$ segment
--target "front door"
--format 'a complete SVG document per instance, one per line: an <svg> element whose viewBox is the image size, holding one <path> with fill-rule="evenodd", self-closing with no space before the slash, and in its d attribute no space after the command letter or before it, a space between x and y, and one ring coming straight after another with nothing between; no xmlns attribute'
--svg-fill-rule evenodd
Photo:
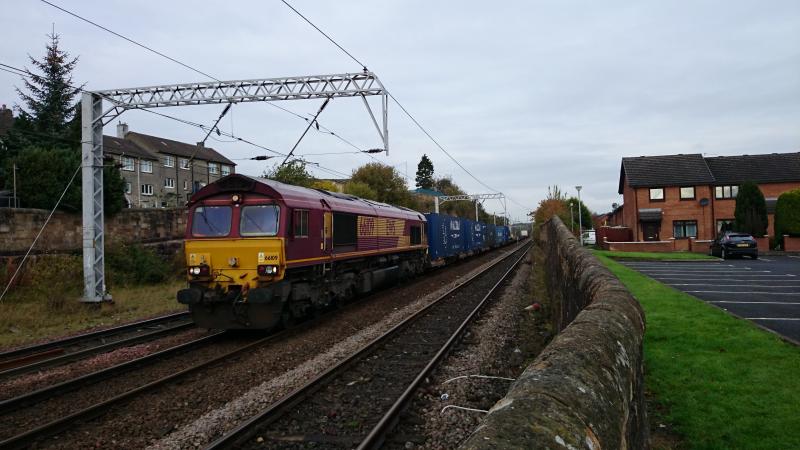
<svg viewBox="0 0 800 450"><path fill-rule="evenodd" d="M656 222L643 222L642 225L643 237L645 241L659 241L660 223Z"/></svg>

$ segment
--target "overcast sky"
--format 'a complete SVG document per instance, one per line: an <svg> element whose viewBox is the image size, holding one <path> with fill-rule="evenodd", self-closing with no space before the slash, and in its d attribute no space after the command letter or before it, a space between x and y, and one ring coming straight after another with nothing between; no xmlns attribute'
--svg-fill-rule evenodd
<svg viewBox="0 0 800 450"><path fill-rule="evenodd" d="M509 195L509 215L519 220L544 197L550 184L574 194L574 185L583 185L582 197L593 211L604 212L621 199L616 192L622 156L692 153L727 155L800 151L800 1L520 1L516 2L336 1L292 0L292 4L363 62L450 153L487 185ZM93 2L53 0L57 4L223 80L352 72L362 69L278 0L213 2L148 0ZM0 63L28 67L27 54L40 58L54 23L63 48L80 59L74 78L94 90L206 80L200 75L37 1L2 0ZM407 171L412 188L417 163L424 152L432 159L437 176L449 175L471 194L487 191L436 148L394 104L390 109L390 156L376 155L377 159ZM221 129L284 153L289 150L303 131L305 122L263 103L235 105L221 124ZM322 114L320 122L364 150L382 145L360 99L335 99ZM203 138L201 130L139 111L120 116L132 130L193 143ZM313 132L300 144L297 154L353 151L352 147L331 136ZM312 155L306 158L346 174L370 160L366 154ZM222 110L218 105L162 109L166 113L210 125ZM210 140L209 144L233 160L266 153L246 144ZM0 103L12 105L19 101L13 87L22 85L18 77L0 71ZM322 102L309 100L279 103L300 114L314 113ZM237 171L258 176L268 166L265 162L241 161ZM502 211L498 201L487 201L487 210ZM337 177L311 167L319 178Z"/></svg>

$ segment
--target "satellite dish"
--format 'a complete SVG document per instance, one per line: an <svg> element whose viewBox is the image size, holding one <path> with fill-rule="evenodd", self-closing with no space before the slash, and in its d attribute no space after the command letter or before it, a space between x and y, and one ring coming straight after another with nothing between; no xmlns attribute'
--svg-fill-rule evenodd
<svg viewBox="0 0 800 450"><path fill-rule="evenodd" d="M699 204L704 207L708 205L709 203L709 199L707 198L703 198L699 200Z"/></svg>

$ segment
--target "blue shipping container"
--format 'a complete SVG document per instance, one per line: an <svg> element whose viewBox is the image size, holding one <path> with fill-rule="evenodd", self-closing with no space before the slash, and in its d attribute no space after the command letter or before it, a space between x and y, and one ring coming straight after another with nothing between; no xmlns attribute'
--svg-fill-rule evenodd
<svg viewBox="0 0 800 450"><path fill-rule="evenodd" d="M456 256L460 253L464 251L464 241L462 225L462 219L446 215L433 213L424 214L427 220L427 231L429 251L430 257L432 261Z"/></svg>

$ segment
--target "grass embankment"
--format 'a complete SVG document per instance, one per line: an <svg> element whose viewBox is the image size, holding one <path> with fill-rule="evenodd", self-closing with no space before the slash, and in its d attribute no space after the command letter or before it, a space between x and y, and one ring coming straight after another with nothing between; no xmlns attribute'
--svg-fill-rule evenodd
<svg viewBox="0 0 800 450"><path fill-rule="evenodd" d="M629 252L598 250L592 250L595 254L609 257L615 259L657 260L661 261L668 260L690 261L694 260L717 261L720 259L703 254L688 252Z"/></svg>
<svg viewBox="0 0 800 450"><path fill-rule="evenodd" d="M175 293L186 284L179 279L178 273L183 274L181 255L174 259L157 255L154 251L133 245L107 248L107 277L114 302L97 305L88 305L80 302L83 287L82 266L80 255L50 255L26 263L14 286L0 304L0 348L23 345L31 342L73 334L93 328L111 326L173 311L184 310L183 306L176 302ZM0 290L4 288L9 279L6 268L0 266Z"/></svg>
<svg viewBox="0 0 800 450"><path fill-rule="evenodd" d="M646 313L647 327L644 344L645 350L646 386L665 408L664 416L649 419L667 421L683 436L688 447L706 449L779 449L800 448L800 365L800 348L787 343L743 320L738 319L689 295L673 289L628 268L601 254L600 258L640 301Z"/></svg>

